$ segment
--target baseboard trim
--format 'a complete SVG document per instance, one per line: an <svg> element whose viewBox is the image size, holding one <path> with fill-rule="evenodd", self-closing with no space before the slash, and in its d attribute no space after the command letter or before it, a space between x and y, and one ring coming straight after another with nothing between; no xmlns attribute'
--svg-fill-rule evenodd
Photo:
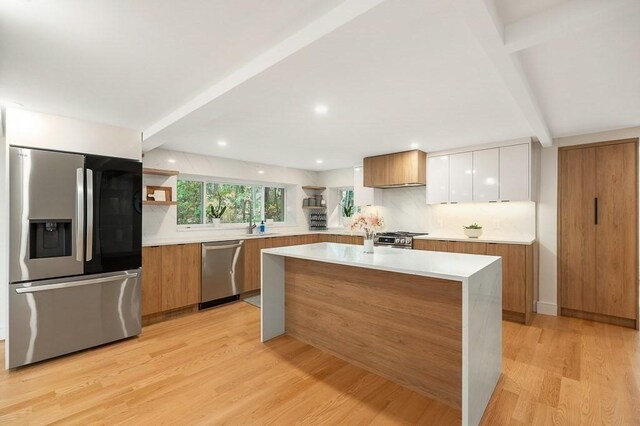
<svg viewBox="0 0 640 426"><path fill-rule="evenodd" d="M553 316L557 316L558 314L557 304L553 303L545 302L538 301L536 304L536 312L539 314L549 315Z"/></svg>

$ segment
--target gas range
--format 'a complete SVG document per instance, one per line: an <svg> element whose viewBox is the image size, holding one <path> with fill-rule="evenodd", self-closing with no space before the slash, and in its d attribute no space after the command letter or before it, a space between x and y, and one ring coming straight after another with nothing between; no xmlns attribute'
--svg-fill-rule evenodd
<svg viewBox="0 0 640 426"><path fill-rule="evenodd" d="M406 249L412 249L413 237L418 236L424 235L428 235L428 233L415 233L400 231L396 232L387 232L376 234L374 241L374 245L379 246L383 246Z"/></svg>

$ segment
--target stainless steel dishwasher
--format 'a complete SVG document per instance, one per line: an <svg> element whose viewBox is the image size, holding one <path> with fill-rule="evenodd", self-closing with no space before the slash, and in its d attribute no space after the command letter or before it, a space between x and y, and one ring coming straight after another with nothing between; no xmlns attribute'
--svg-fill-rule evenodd
<svg viewBox="0 0 640 426"><path fill-rule="evenodd" d="M202 266L201 297L200 310L208 307L238 299L240 294L244 291L244 261L243 240L228 241L205 243L202 244Z"/></svg>

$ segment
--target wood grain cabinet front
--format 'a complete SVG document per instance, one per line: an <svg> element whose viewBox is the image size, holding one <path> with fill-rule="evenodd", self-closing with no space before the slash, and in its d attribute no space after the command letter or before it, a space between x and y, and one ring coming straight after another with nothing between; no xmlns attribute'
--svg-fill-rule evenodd
<svg viewBox="0 0 640 426"><path fill-rule="evenodd" d="M157 246L155 247L143 247L142 252L142 306L141 308L143 316L160 312L162 311L162 247Z"/></svg>
<svg viewBox="0 0 640 426"><path fill-rule="evenodd" d="M534 259L533 252L533 245L487 243L468 241L452 241L415 239L412 248L422 250L498 256L502 257L502 289L503 319L528 324L532 320L533 304Z"/></svg>
<svg viewBox="0 0 640 426"><path fill-rule="evenodd" d="M201 262L201 244L186 244L184 245L171 245L162 247L162 305L163 311L175 309L200 303Z"/></svg>
<svg viewBox="0 0 640 426"><path fill-rule="evenodd" d="M147 247L143 247L142 254L142 316L146 316L189 306L195 305L200 302L201 264L201 244L187 244Z"/></svg>

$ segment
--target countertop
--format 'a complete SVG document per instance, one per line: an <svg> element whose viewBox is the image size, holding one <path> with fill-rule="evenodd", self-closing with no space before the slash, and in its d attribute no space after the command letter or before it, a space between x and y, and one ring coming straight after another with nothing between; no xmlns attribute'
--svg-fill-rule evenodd
<svg viewBox="0 0 640 426"><path fill-rule="evenodd" d="M457 235L445 234L431 234L429 235L417 236L413 239L434 240L459 241L462 242L474 242L495 243L510 244L529 245L535 242L535 237L523 235L512 235L508 236L500 235L494 235L482 236L478 238L469 238L462 234Z"/></svg>
<svg viewBox="0 0 640 426"><path fill-rule="evenodd" d="M350 266L372 269L458 281L465 281L470 277L492 264L499 261L501 257L415 250L402 250L386 247L376 247L373 254L364 254L362 246L334 243L318 243L267 249L263 249L261 253Z"/></svg>
<svg viewBox="0 0 640 426"><path fill-rule="evenodd" d="M250 235L240 232L235 233L223 231L218 234L214 234L190 236L188 231L184 232L185 236L162 238L144 238L142 245L143 247L167 245L184 244L212 242L261 238L277 237L296 236L317 234L338 235L361 235L361 233L353 232L347 230L338 229L334 230L321 231L317 230L312 231L298 230L269 231L264 234L252 234Z"/></svg>
<svg viewBox="0 0 640 426"><path fill-rule="evenodd" d="M147 238L143 239L143 247L166 245L199 243L259 238L280 237L316 234L341 235L363 235L357 232L353 233L346 229L330 229L326 231L290 230L281 230L276 229L265 234L258 234L248 235L241 232L217 231L219 232L203 235L202 234L191 236L188 231L183 232L184 236L176 236L161 238ZM520 235L493 235L485 236L475 239L469 238L463 235L441 234L432 234L414 237L414 239L439 240L469 242L476 242L531 245L535 241L535 237Z"/></svg>

